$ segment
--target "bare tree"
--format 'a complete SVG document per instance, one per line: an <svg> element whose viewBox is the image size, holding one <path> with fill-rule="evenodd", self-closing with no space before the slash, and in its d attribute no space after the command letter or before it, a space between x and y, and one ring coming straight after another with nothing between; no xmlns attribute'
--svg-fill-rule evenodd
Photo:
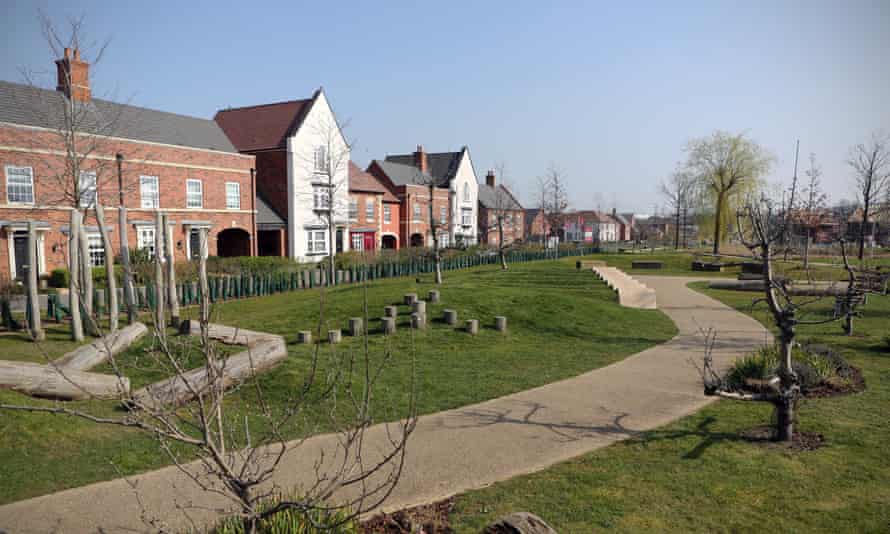
<svg viewBox="0 0 890 534"><path fill-rule="evenodd" d="M866 237L873 237L874 229L874 218L877 214L876 208L882 200L890 199L890 136L874 133L869 144L859 144L851 149L848 163L853 170L857 197L862 206L862 219L859 227L858 244L858 260L863 261Z"/></svg>
<svg viewBox="0 0 890 534"><path fill-rule="evenodd" d="M686 170L681 168L675 171L667 182L662 182L660 189L661 194L665 197L669 208L674 212L675 218L675 236L674 241L676 249L680 248L680 242L681 226L685 226L685 215L689 208L694 196L696 183L695 177Z"/></svg>
<svg viewBox="0 0 890 534"><path fill-rule="evenodd" d="M516 227L523 227L524 221L516 220L516 216L521 217L521 212L518 208L519 204L506 186L507 180L506 162L499 162L486 178L488 184L493 182L490 198L485 199L491 204L487 207L487 214L486 219L483 223L483 229L487 238L493 230L497 232L498 246L498 252L502 270L508 270L508 265L506 259L508 248L514 244L512 238L507 240L505 236L505 230L509 225L509 230L514 231ZM500 183L495 182L497 179Z"/></svg>
<svg viewBox="0 0 890 534"><path fill-rule="evenodd" d="M686 164L688 171L697 178L703 194L713 206L714 213L713 254L719 254L720 245L724 238L723 229L729 226L734 208L743 198L757 187L759 179L769 171L774 158L764 149L743 134L731 134L721 131L715 131L711 136L690 141L687 146L688 158Z"/></svg>
<svg viewBox="0 0 890 534"><path fill-rule="evenodd" d="M569 206L568 194L565 182L565 173L557 164L551 163L543 177L539 177L540 194L539 203L551 236L557 235L558 230L563 228L566 212Z"/></svg>
<svg viewBox="0 0 890 534"><path fill-rule="evenodd" d="M803 256L803 265L805 269L809 267L809 251L815 233L828 218L827 211L827 203L828 197L822 189L821 181L822 171L821 166L817 164L815 154L810 153L810 168L806 171L807 181L802 193L800 207L794 210L793 219L797 226L804 231Z"/></svg>

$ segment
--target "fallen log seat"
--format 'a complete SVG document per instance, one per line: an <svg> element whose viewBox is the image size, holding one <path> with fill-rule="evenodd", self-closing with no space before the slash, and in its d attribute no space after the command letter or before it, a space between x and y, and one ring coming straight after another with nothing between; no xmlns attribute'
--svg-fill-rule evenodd
<svg viewBox="0 0 890 534"><path fill-rule="evenodd" d="M144 323L135 322L87 345L81 346L57 359L53 362L57 367L67 370L87 371L107 361L112 354L117 355L143 336L148 330ZM107 350L109 346L111 350L111 354Z"/></svg>
<svg viewBox="0 0 890 534"><path fill-rule="evenodd" d="M128 394L130 389L130 381L125 377L58 368L54 366L28 362L0 361L0 389L8 389L32 396L60 400L82 400L92 398L115 398L123 394Z"/></svg>
<svg viewBox="0 0 890 534"><path fill-rule="evenodd" d="M659 261L650 261L639 260L635 261L632 261L632 269L649 269L658 270L663 268L663 262Z"/></svg>
<svg viewBox="0 0 890 534"><path fill-rule="evenodd" d="M212 323L208 323L208 335L210 339L216 340L226 344L250 346L261 341L280 338L280 336L268 333L254 331ZM180 334L186 335L201 336L200 322L196 320L184 320L180 326Z"/></svg>
<svg viewBox="0 0 890 534"><path fill-rule="evenodd" d="M166 379L136 391L133 396L135 403L134 408L144 407L154 409L179 406L192 400L199 394L206 393L210 384L206 366L188 371L180 375ZM220 361L223 389L228 389L271 368L287 357L287 349L283 338L270 336L257 342L242 352Z"/></svg>
<svg viewBox="0 0 890 534"><path fill-rule="evenodd" d="M715 272L723 272L725 265L722 263L717 262L713 262L693 261L692 264L692 271Z"/></svg>

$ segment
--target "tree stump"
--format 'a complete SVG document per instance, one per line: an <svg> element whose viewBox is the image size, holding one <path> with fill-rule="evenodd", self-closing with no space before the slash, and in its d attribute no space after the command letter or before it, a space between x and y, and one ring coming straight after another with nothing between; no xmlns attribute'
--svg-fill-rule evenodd
<svg viewBox="0 0 890 534"><path fill-rule="evenodd" d="M312 344L312 335L311 331L299 331L297 337L298 339L298 343L303 344Z"/></svg>
<svg viewBox="0 0 890 534"><path fill-rule="evenodd" d="M415 329L422 330L426 328L426 318L425 314L415 312L411 314L411 327Z"/></svg>
<svg viewBox="0 0 890 534"><path fill-rule="evenodd" d="M384 315L385 317L394 318L398 316L398 310L397 306L389 305L391 306L385 306L384 309Z"/></svg>
<svg viewBox="0 0 890 534"><path fill-rule="evenodd" d="M340 329L333 329L328 331L328 340L330 344L336 344L341 342L342 337L342 333Z"/></svg>
<svg viewBox="0 0 890 534"><path fill-rule="evenodd" d="M396 322L395 317L382 317L381 320L382 328L384 335L390 335L396 333Z"/></svg>
<svg viewBox="0 0 890 534"><path fill-rule="evenodd" d="M495 316L495 329L500 332L506 332L507 328L507 318L504 316Z"/></svg>
<svg viewBox="0 0 890 534"><path fill-rule="evenodd" d="M428 294L428 301L431 303L439 303L440 301L440 291L438 290L430 290Z"/></svg>
<svg viewBox="0 0 890 534"><path fill-rule="evenodd" d="M416 293L409 293L404 295L404 304L410 306L412 306L415 302L419 301Z"/></svg>
<svg viewBox="0 0 890 534"><path fill-rule="evenodd" d="M456 310L445 309L447 310L443 310L443 316L445 323L452 326L456 325L458 319Z"/></svg>
<svg viewBox="0 0 890 534"><path fill-rule="evenodd" d="M490 524L483 529L483 534L556 534L555 530L539 517L533 514L526 512L520 512L508 515Z"/></svg>
<svg viewBox="0 0 890 534"><path fill-rule="evenodd" d="M426 313L426 302L418 300L413 303L412 307L412 311L420 314L425 315Z"/></svg>
<svg viewBox="0 0 890 534"><path fill-rule="evenodd" d="M474 335L478 333L478 320L474 319L466 320L466 331L471 334Z"/></svg>
<svg viewBox="0 0 890 534"><path fill-rule="evenodd" d="M358 317L354 317L349 319L349 329L350 335L354 337L361 336L363 333L363 319Z"/></svg>

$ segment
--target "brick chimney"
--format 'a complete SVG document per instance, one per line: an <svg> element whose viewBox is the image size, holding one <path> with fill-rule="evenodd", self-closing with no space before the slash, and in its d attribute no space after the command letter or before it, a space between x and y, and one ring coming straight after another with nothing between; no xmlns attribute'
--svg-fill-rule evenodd
<svg viewBox="0 0 890 534"><path fill-rule="evenodd" d="M57 90L63 92L67 97L77 101L86 102L91 99L91 93L89 81L89 64L81 60L80 53L78 48L74 48L72 58L72 50L66 47L64 50L64 58L56 60L57 68Z"/></svg>
<svg viewBox="0 0 890 534"><path fill-rule="evenodd" d="M496 181L496 176L494 170L490 169L487 173L486 178L486 185L494 189Z"/></svg>
<svg viewBox="0 0 890 534"><path fill-rule="evenodd" d="M423 145L417 145L417 149L414 153L414 164L420 171L424 173L428 172L428 161L427 154L424 150Z"/></svg>

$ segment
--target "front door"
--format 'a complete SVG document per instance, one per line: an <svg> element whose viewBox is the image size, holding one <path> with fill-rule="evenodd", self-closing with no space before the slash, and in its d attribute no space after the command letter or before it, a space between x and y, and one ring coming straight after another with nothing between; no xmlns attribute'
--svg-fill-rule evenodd
<svg viewBox="0 0 890 534"><path fill-rule="evenodd" d="M15 232L14 237L14 245L15 267L16 278L21 279L25 278L29 256L28 245L28 237L26 232Z"/></svg>
<svg viewBox="0 0 890 534"><path fill-rule="evenodd" d="M363 249L367 251L375 249L375 234L372 232L367 232L363 234Z"/></svg>
<svg viewBox="0 0 890 534"><path fill-rule="evenodd" d="M190 259L195 260L200 258L200 229L191 228L189 232L189 245Z"/></svg>
<svg viewBox="0 0 890 534"><path fill-rule="evenodd" d="M343 253L343 228L337 228L336 233L336 253Z"/></svg>

